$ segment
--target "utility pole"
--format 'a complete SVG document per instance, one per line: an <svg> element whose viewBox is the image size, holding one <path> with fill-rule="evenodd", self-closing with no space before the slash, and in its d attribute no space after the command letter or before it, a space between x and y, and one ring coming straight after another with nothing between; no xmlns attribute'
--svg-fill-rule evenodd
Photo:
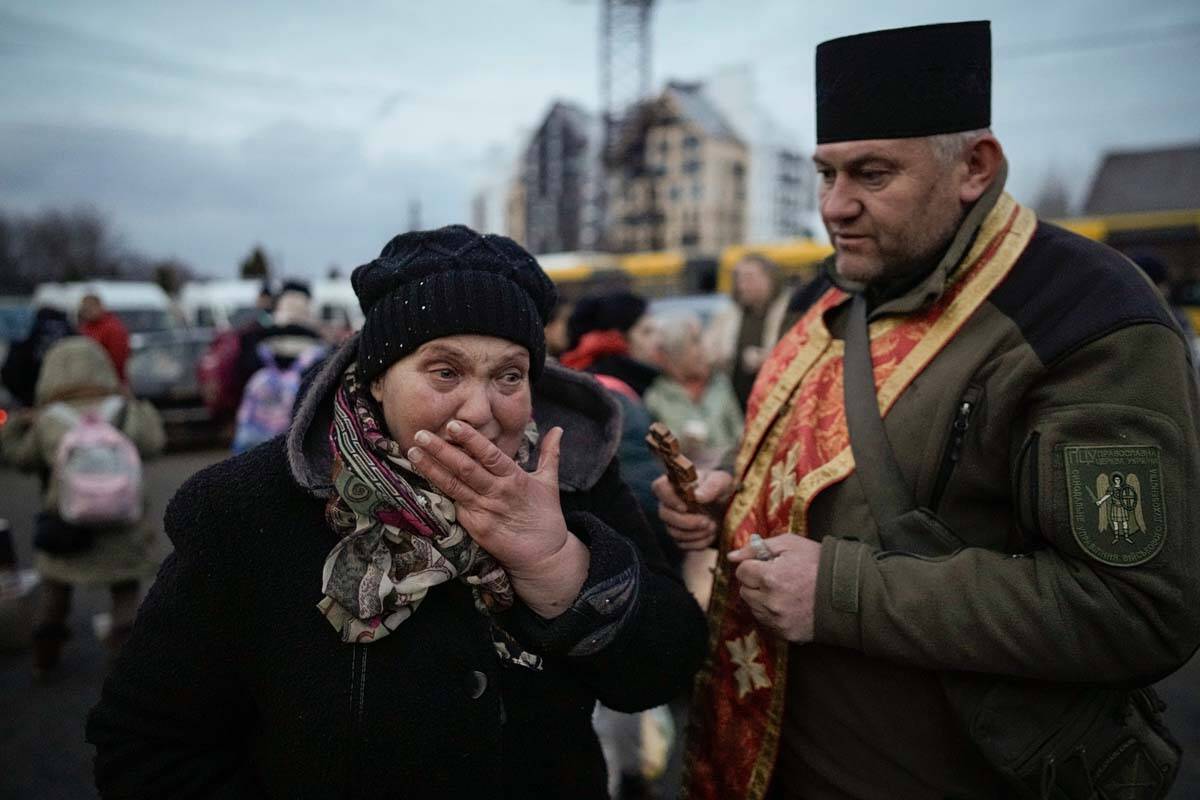
<svg viewBox="0 0 1200 800"><path fill-rule="evenodd" d="M419 199L410 199L408 207L408 230L415 231L421 229L421 204Z"/></svg>

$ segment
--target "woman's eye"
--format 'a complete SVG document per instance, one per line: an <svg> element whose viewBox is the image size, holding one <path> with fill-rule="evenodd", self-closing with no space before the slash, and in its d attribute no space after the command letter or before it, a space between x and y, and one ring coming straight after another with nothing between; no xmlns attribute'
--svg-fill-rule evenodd
<svg viewBox="0 0 1200 800"><path fill-rule="evenodd" d="M502 379L505 383L514 384L518 384L522 382L524 378L524 374L520 372L515 371L502 374Z"/></svg>

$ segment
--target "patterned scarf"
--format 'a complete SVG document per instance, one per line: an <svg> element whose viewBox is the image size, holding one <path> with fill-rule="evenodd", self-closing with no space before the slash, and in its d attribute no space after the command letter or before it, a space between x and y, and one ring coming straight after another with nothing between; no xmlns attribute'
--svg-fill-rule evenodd
<svg viewBox="0 0 1200 800"><path fill-rule="evenodd" d="M319 610L347 643L370 643L386 636L415 612L430 588L456 578L471 586L477 610L486 616L512 606L514 596L507 572L457 523L455 504L416 473L398 445L383 432L373 400L358 387L353 363L346 370L334 399L333 421L329 432L333 463L332 475L336 493L326 507L327 522L340 539L324 563ZM497 650L502 657L527 667L540 668L540 658L524 651L496 624L491 625ZM538 435L535 423L529 422L517 461L527 470Z"/></svg>

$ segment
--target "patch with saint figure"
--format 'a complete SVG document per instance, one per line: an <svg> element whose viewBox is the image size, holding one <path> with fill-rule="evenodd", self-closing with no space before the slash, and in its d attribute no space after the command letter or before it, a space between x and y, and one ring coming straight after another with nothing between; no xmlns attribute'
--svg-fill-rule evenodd
<svg viewBox="0 0 1200 800"><path fill-rule="evenodd" d="M1162 548L1166 534L1166 513L1159 450L1156 446L1123 445L1111 446L1081 446L1067 445L1062 447L1072 531L1077 542L1086 553L1105 564L1121 567L1139 565L1153 558Z"/></svg>

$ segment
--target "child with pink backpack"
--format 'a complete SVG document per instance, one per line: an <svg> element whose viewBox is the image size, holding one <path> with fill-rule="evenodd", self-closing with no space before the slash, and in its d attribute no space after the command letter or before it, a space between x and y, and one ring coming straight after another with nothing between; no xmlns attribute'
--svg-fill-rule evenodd
<svg viewBox="0 0 1200 800"><path fill-rule="evenodd" d="M67 626L73 589L78 586L105 586L111 591L113 626L105 642L114 654L127 636L137 610L140 580L152 576L157 566L152 550L158 527L145 515L145 499L142 489L142 461L159 453L166 442L161 418L150 403L127 397L105 350L86 337L68 337L48 350L35 391L35 406L31 412L18 414L0 429L0 444L5 459L16 467L44 475L43 504L35 524L35 566L42 580L42 597L34 631L33 650L35 675L44 676L57 665L62 646L71 634Z"/></svg>

